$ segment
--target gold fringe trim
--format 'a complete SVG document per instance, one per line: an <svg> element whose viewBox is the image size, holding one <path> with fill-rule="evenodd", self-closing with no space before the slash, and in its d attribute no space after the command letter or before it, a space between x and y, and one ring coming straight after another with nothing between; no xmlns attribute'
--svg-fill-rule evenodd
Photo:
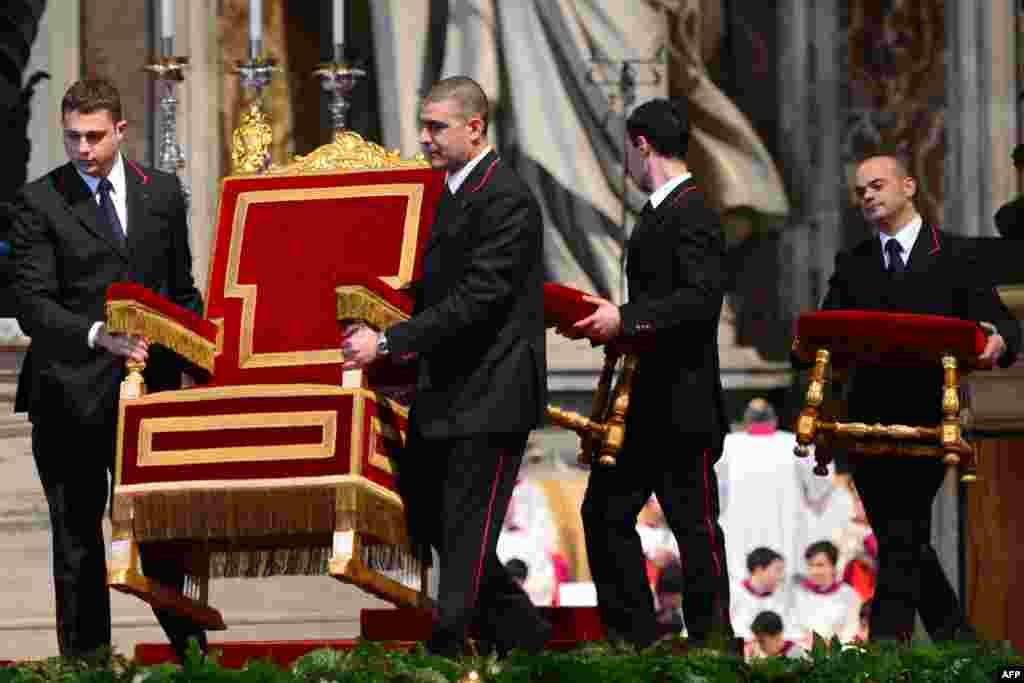
<svg viewBox="0 0 1024 683"><path fill-rule="evenodd" d="M107 327L111 332L141 336L153 342L163 345L197 366L212 372L217 348L216 342L212 342L165 315L136 301L120 300L106 302Z"/></svg>
<svg viewBox="0 0 1024 683"><path fill-rule="evenodd" d="M365 535L378 542L391 545L408 546L409 540L405 518L404 507L368 488L352 486L339 488L336 503L336 530L341 531L355 531Z"/></svg>
<svg viewBox="0 0 1024 683"><path fill-rule="evenodd" d="M336 288L337 308L337 317L338 321L347 320L361 320L365 321L378 330L383 330L397 323L408 319L409 315L400 309L361 285L344 285Z"/></svg>
<svg viewBox="0 0 1024 683"><path fill-rule="evenodd" d="M156 491L134 497L132 529L138 542L169 540L229 540L243 545L254 539L278 536L298 536L321 535L327 538L335 531L335 502L337 491L335 486L183 490L179 491Z"/></svg>
<svg viewBox="0 0 1024 683"><path fill-rule="evenodd" d="M157 491L131 497L115 496L114 517L122 529L129 515L131 532L136 542L188 540L209 544L212 552L211 576L268 576L278 574L326 575L331 552L331 541L334 531L357 531L374 542L400 546L409 544L403 505L393 492L350 481L341 485L276 488Z"/></svg>

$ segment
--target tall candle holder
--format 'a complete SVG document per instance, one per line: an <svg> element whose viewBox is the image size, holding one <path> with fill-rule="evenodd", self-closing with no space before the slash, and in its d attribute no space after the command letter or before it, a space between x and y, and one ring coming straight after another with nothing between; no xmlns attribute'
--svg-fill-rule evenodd
<svg viewBox="0 0 1024 683"><path fill-rule="evenodd" d="M331 125L335 136L347 129L348 121L348 113L351 107L350 96L360 80L367 76L367 71L346 60L344 44L336 44L334 60L330 62L318 64L313 74L320 79L322 87L330 96L327 106L331 121Z"/></svg>
<svg viewBox="0 0 1024 683"><path fill-rule="evenodd" d="M270 165L270 154L269 150L272 134L269 124L269 117L262 109L263 92L270 84L274 72L279 70L275 60L262 56L262 40L251 40L249 60L245 62L237 62L234 72L239 75L239 81L242 88L253 92L253 96L239 126L234 132L232 146L232 172L237 173L256 173L266 171Z"/></svg>
<svg viewBox="0 0 1024 683"><path fill-rule="evenodd" d="M143 68L153 74L156 78L159 95L160 123L161 127L160 143L157 155L156 168L179 176L187 206L190 201L191 193L187 185L180 176L180 171L184 168L186 160L183 148L177 139L177 110L178 102L175 91L176 85L184 80L184 72L189 63L188 57L178 56L163 56ZM172 39L165 37L163 41L164 55L169 55L173 50Z"/></svg>

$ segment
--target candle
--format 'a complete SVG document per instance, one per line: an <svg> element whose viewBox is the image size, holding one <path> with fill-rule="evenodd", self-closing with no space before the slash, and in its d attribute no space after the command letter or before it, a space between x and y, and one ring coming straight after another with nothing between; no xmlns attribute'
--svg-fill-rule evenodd
<svg viewBox="0 0 1024 683"><path fill-rule="evenodd" d="M174 38L175 21L174 0L161 0L161 38Z"/></svg>
<svg viewBox="0 0 1024 683"><path fill-rule="evenodd" d="M333 40L335 44L345 44L345 13L344 0L334 0L333 5Z"/></svg>
<svg viewBox="0 0 1024 683"><path fill-rule="evenodd" d="M250 0L250 42L257 42L262 40L262 0Z"/></svg>

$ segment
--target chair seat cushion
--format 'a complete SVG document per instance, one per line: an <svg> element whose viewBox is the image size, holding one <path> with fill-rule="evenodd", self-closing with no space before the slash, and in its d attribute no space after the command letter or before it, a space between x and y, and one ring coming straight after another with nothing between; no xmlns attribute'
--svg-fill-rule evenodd
<svg viewBox="0 0 1024 683"><path fill-rule="evenodd" d="M800 316L797 327L801 348L812 355L815 349L826 348L831 351L833 365L864 364L898 367L932 365L939 363L943 355L951 354L957 358L961 367L970 367L984 349L986 342L985 334L975 322L942 316L857 310L834 310L807 313Z"/></svg>

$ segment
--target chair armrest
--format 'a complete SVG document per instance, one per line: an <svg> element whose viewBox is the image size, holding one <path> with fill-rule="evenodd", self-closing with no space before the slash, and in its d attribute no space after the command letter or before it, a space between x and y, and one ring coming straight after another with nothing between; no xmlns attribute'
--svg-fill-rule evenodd
<svg viewBox="0 0 1024 683"><path fill-rule="evenodd" d="M339 322L360 320L368 323L378 330L385 330L389 327L410 317L415 303L413 298L408 292L394 288L380 278L369 276L356 282L347 283L336 288L337 318Z"/></svg>
<svg viewBox="0 0 1024 683"><path fill-rule="evenodd" d="M131 283L116 283L108 287L106 305L106 324L109 332L136 335L166 347L198 367L213 374L219 329L213 322L202 318L192 311L176 304L140 285Z"/></svg>

